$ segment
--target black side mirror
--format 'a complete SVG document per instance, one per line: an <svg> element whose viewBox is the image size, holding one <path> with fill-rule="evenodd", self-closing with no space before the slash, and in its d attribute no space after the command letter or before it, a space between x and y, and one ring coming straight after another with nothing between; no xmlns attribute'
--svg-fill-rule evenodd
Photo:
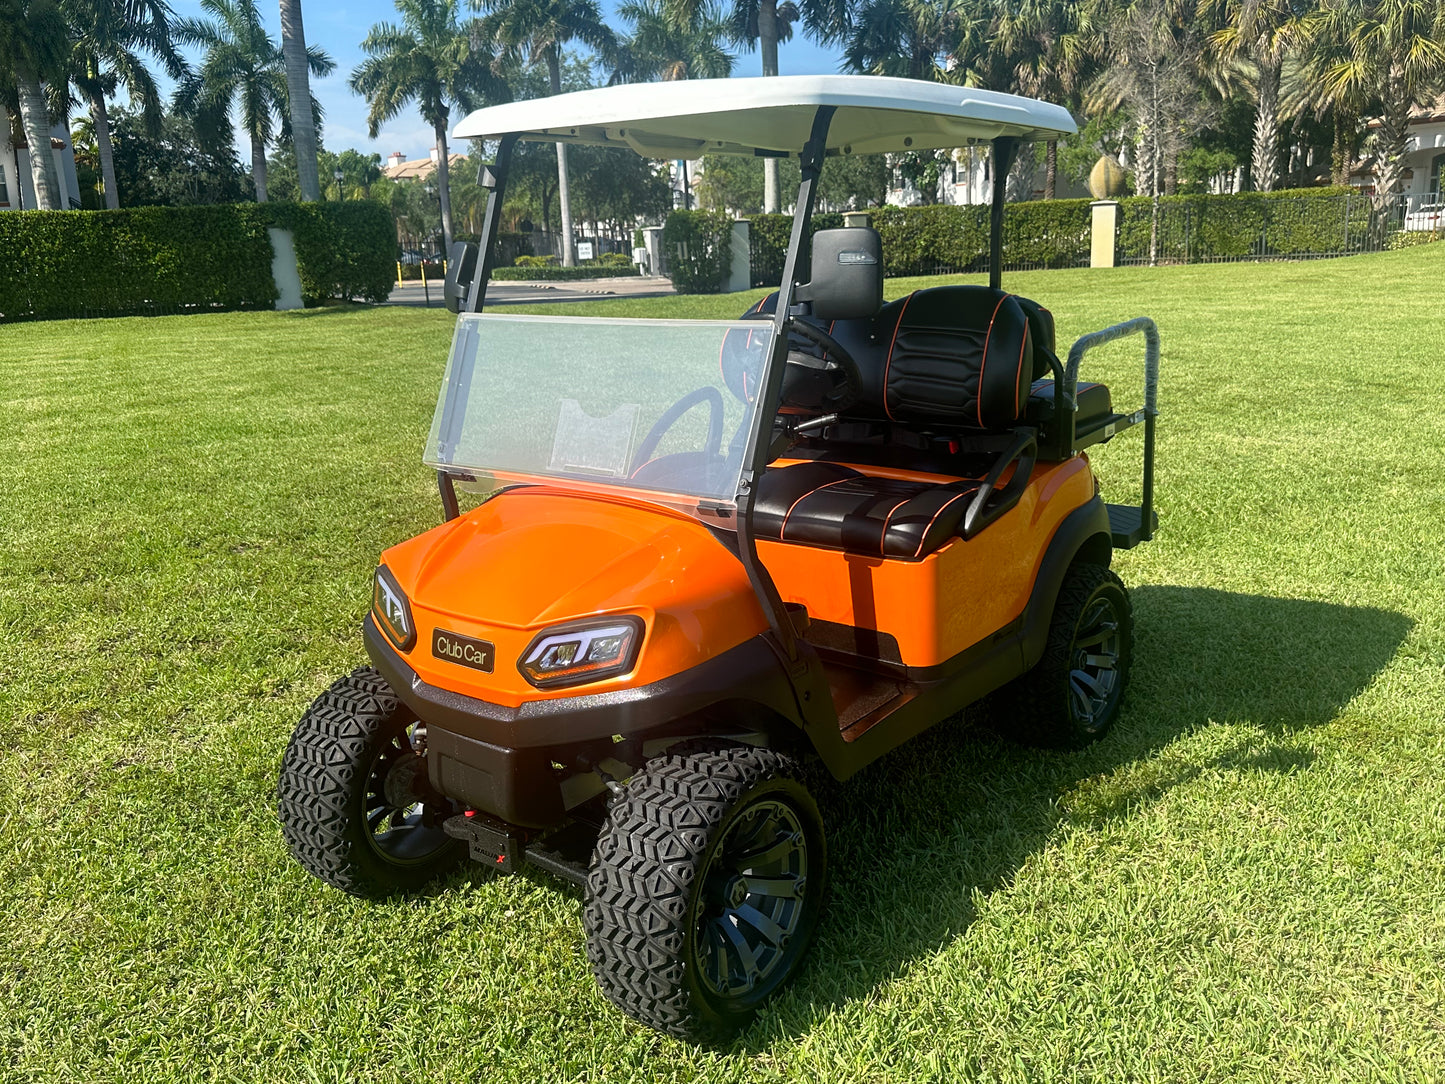
<svg viewBox="0 0 1445 1084"><path fill-rule="evenodd" d="M453 313L460 313L465 306L469 289L475 276L479 248L474 242L453 242L448 254L448 268L444 289L444 297L446 308Z"/></svg>
<svg viewBox="0 0 1445 1084"><path fill-rule="evenodd" d="M883 304L883 265L880 235L869 226L817 231L812 240L812 281L798 290L797 299L811 301L813 318L825 321L869 318L877 314Z"/></svg>

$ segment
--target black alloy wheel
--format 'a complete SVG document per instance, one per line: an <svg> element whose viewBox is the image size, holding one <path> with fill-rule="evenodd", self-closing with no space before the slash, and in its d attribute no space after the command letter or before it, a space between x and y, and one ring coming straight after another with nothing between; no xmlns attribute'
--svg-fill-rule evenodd
<svg viewBox="0 0 1445 1084"><path fill-rule="evenodd" d="M1132 657L1133 629L1131 605L1122 581L1108 567L1082 562L1070 567L1059 592L1042 658L1032 669L982 700L978 711L987 725L1004 736L1038 746L1077 750L1101 739L1115 723L1125 694Z"/></svg>
<svg viewBox="0 0 1445 1084"><path fill-rule="evenodd" d="M602 993L633 1019L677 1037L704 1042L721 1040L743 1025L797 972L819 923L827 890L828 858L822 822L796 760L773 750L744 746L690 747L654 758L629 783L608 814L589 873L584 919L588 955Z"/></svg>
<svg viewBox="0 0 1445 1084"><path fill-rule="evenodd" d="M277 789L279 819L291 853L304 868L322 881L355 895L372 898L416 890L463 858L463 845L445 834L440 823L453 810L451 804L430 790L424 761L414 746L419 724L376 671L365 666L338 680L310 706L296 727L284 756Z"/></svg>

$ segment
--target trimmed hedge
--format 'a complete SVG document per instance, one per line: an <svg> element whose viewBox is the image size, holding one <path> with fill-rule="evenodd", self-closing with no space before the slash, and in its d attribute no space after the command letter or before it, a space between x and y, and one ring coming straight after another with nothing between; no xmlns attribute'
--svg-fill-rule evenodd
<svg viewBox="0 0 1445 1084"><path fill-rule="evenodd" d="M1380 246L1382 220L1373 212L1369 199L1348 188L1319 188L1258 193L1161 197L1158 260L1173 263L1258 258L1340 255ZM1118 252L1120 263L1147 262L1149 253L1153 202L1146 196L1121 200Z"/></svg>
<svg viewBox="0 0 1445 1084"><path fill-rule="evenodd" d="M172 313L189 310L270 308L278 297L271 271L273 253L264 222L248 205L217 205L179 208L147 207L109 211L31 211L0 214L0 320Z"/></svg>
<svg viewBox="0 0 1445 1084"><path fill-rule="evenodd" d="M494 268L491 274L492 281L569 281L636 276L639 272L635 265L621 266L594 265L574 266L522 266Z"/></svg>
<svg viewBox="0 0 1445 1084"><path fill-rule="evenodd" d="M678 294L708 294L720 292L727 280L731 267L731 243L732 217L724 212L678 210L670 213L664 226L662 240L672 282Z"/></svg>
<svg viewBox="0 0 1445 1084"><path fill-rule="evenodd" d="M394 279L395 267L396 225L390 209L369 199L349 202L273 203L251 206L272 226L288 229L293 233L303 295L308 305L334 298L380 303L388 297Z"/></svg>
<svg viewBox="0 0 1445 1084"><path fill-rule="evenodd" d="M273 254L266 228L276 226L292 230L304 296L310 305L328 298L385 300L394 278L395 227L389 210L378 204L361 201L350 203L287 204L283 203L130 208L113 211L8 212L0 216L0 320L159 314L271 307L278 298L271 271Z"/></svg>
<svg viewBox="0 0 1445 1084"><path fill-rule="evenodd" d="M1380 248L1385 236L1385 220L1371 209L1370 201L1352 190L1335 188L1237 194L1166 197L1162 199L1159 257L1163 262L1336 255ZM870 212L883 244L885 272L889 277L987 271L989 207L936 205L910 208L884 207ZM1090 255L1091 215L1089 199L1016 202L1004 208L1004 266L1011 270L1087 266ZM762 215L751 218L752 285L773 286L780 281L792 223L789 215ZM1151 201L1145 196L1121 200L1119 257L1122 263L1148 260ZM842 226L842 215L819 213L811 220L814 231Z"/></svg>

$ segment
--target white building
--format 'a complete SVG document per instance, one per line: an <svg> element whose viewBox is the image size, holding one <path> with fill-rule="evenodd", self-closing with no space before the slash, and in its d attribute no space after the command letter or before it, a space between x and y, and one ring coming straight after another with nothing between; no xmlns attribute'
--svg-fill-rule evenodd
<svg viewBox="0 0 1445 1084"><path fill-rule="evenodd" d="M955 149L940 178L936 202L951 205L988 205L992 200L991 160L990 147L983 145ZM1008 199L1012 202L1044 198L1046 175L1043 146L1039 145L1033 152L1037 160L1031 176L1027 170L1015 170L1009 181ZM923 202L920 195L895 166L885 202L894 206L915 206ZM1056 175L1055 198L1088 198L1088 192L1082 185L1074 184L1060 170ZM1020 149L1022 154L1030 154L1031 148L1027 145Z"/></svg>
<svg viewBox="0 0 1445 1084"><path fill-rule="evenodd" d="M1422 205L1445 203L1442 187L1445 182L1445 94L1429 105L1411 115L1409 126L1402 188L1407 204L1406 211L1413 211ZM1374 188L1373 162L1368 158L1354 165L1351 175L1351 184L1370 194Z"/></svg>
<svg viewBox="0 0 1445 1084"><path fill-rule="evenodd" d="M0 211L37 209L38 201L31 172L30 151L17 118L13 118L0 107ZM47 150L54 158L61 191L61 205L67 208L80 208L80 193L70 135L61 124L50 129L50 146Z"/></svg>

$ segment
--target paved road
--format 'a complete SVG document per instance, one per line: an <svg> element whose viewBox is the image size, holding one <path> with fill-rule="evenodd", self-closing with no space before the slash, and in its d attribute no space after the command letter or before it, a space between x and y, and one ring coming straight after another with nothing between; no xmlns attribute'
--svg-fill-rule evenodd
<svg viewBox="0 0 1445 1084"><path fill-rule="evenodd" d="M647 297L674 294L672 283L664 278L634 276L573 282L493 282L488 285L487 307L512 304L539 304L602 299L612 297ZM420 307L427 304L426 294L429 290L431 307L443 308L442 283L429 281L425 291L420 281L394 286L386 304Z"/></svg>

